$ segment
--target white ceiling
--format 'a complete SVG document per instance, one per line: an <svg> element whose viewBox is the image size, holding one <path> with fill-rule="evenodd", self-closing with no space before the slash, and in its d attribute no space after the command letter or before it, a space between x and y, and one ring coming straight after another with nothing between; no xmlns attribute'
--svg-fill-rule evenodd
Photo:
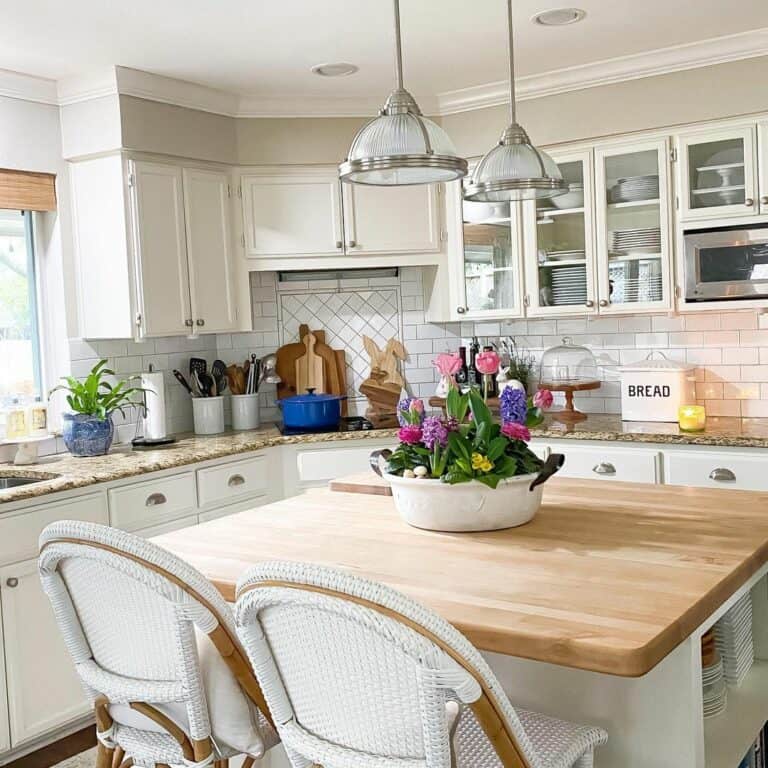
<svg viewBox="0 0 768 768"><path fill-rule="evenodd" d="M247 0L131 0L125 3L100 0L25 0L5 6L0 27L0 68L57 80L117 65L134 68L248 96L297 100L318 98L382 101L392 84L392 8L390 0ZM569 4L567 0L515 0L517 73L524 76L768 27L768 2L761 0L720 0L577 0L573 3L587 11L586 20L573 26L546 29L529 21L534 12ZM406 86L427 109L437 103L437 94L503 80L506 76L505 7L503 0L401 0ZM361 68L355 76L332 79L317 77L308 71L313 64L348 60Z"/></svg>

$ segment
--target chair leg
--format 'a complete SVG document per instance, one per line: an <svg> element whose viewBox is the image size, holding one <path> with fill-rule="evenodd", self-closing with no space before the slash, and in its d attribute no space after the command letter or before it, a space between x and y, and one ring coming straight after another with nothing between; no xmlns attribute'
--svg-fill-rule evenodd
<svg viewBox="0 0 768 768"><path fill-rule="evenodd" d="M252 768L255 762L255 758L251 756L246 756L242 764L241 768Z"/></svg>
<svg viewBox="0 0 768 768"><path fill-rule="evenodd" d="M112 768L120 768L125 758L125 754L123 748L119 746L117 746L114 751L112 763Z"/></svg>
<svg viewBox="0 0 768 768"><path fill-rule="evenodd" d="M120 764L119 768L133 768L133 758L130 757L126 759Z"/></svg>
<svg viewBox="0 0 768 768"><path fill-rule="evenodd" d="M97 746L96 768L112 768L113 763L114 749L110 749L100 743Z"/></svg>
<svg viewBox="0 0 768 768"><path fill-rule="evenodd" d="M214 763L214 768L229 768L229 760L227 759L222 759L220 760L215 760Z"/></svg>

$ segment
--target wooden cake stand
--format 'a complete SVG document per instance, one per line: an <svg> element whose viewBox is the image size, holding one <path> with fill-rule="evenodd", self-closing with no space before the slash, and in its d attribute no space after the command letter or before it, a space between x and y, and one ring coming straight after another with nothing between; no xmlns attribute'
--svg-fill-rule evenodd
<svg viewBox="0 0 768 768"><path fill-rule="evenodd" d="M586 414L575 409L573 402L573 396L575 392L599 389L601 385L601 381L584 381L586 382L558 383L550 383L540 382L538 387L555 392L564 392L566 401L564 411L547 412L552 418L563 423L571 424L583 421L589 417Z"/></svg>

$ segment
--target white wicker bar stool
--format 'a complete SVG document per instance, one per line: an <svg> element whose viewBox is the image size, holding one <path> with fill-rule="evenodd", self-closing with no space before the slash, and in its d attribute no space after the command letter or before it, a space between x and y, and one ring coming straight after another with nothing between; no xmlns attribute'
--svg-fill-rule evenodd
<svg viewBox="0 0 768 768"><path fill-rule="evenodd" d="M211 583L192 567L151 542L116 529L90 523L61 521L48 526L40 535L40 575L65 641L96 714L98 746L97 768L177 765L192 768L226 768L229 757L245 754L247 768L280 739L271 725L265 701L237 637L231 609Z"/></svg>
<svg viewBox="0 0 768 768"><path fill-rule="evenodd" d="M590 768L594 749L608 739L601 728L578 725L513 708L490 668L472 644L450 624L424 607L388 587L324 567L301 563L269 562L251 569L239 582L235 612L238 633L254 667L278 731L294 768L417 768Z"/></svg>

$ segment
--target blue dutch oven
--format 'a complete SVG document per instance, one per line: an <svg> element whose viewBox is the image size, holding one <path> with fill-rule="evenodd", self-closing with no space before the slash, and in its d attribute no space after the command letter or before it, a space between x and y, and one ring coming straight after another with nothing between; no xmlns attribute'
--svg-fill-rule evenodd
<svg viewBox="0 0 768 768"><path fill-rule="evenodd" d="M341 401L347 398L343 396L328 394L315 394L314 388L308 388L307 393L286 398L276 401L283 412L284 427L288 429L309 430L336 429L339 423L341 414Z"/></svg>

